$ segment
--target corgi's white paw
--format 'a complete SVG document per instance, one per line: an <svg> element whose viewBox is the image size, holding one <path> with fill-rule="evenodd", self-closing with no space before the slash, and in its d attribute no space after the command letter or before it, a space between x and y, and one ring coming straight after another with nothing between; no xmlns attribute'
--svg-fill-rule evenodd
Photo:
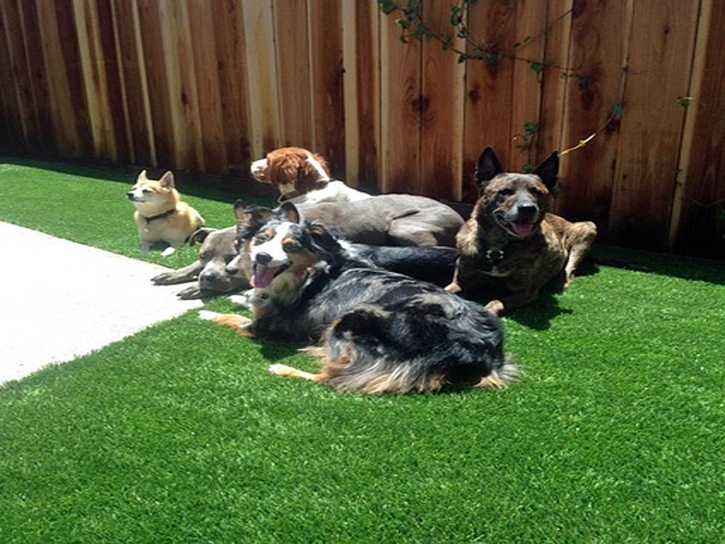
<svg viewBox="0 0 725 544"><path fill-rule="evenodd" d="M172 255L176 250L176 248L171 246L170 246L161 252L161 256L164 257Z"/></svg>
<svg viewBox="0 0 725 544"><path fill-rule="evenodd" d="M200 310L198 314L201 319L208 320L212 320L222 314L219 314L219 313L206 310Z"/></svg>

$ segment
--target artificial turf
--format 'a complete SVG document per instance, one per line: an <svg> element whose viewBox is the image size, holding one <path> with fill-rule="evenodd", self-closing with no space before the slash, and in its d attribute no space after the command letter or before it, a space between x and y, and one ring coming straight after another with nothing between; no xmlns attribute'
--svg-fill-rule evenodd
<svg viewBox="0 0 725 544"><path fill-rule="evenodd" d="M316 384L277 377L265 371L272 361L313 368L313 360L285 342L249 341L188 313L73 361L0 387L0 542L722 542L725 514L723 463L725 275L722 265L624 253L627 260L641 260L648 272L600 266L579 277L567 291L546 293L537 303L506 316L507 348L525 370L525 378L505 391L375 397L335 393ZM166 263L155 253L140 255L129 205L122 197L132 181L114 172L8 159L0 165L0 219L131 256ZM235 194L182 188L187 199L215 226L229 226ZM178 266L194 259L194 250L188 247L171 257ZM223 311L232 308L223 298L207 303L209 309Z"/></svg>

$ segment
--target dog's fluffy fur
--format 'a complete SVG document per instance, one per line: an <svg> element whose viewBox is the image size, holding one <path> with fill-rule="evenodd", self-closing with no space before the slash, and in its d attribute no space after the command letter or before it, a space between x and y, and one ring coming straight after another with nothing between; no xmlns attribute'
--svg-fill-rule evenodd
<svg viewBox="0 0 725 544"><path fill-rule="evenodd" d="M175 181L172 172L168 171L158 180L149 179L145 169L139 175L135 184L130 191L126 193L126 198L132 202L135 208L134 217L141 243L141 251L148 252L152 244L159 242L167 243L170 247L163 251L162 255L168 255L174 252L176 248L184 244L195 231L204 225L205 221L199 212L183 201L178 191L175 187Z"/></svg>
<svg viewBox="0 0 725 544"><path fill-rule="evenodd" d="M481 195L472 212L471 217L457 235L457 244L460 254L453 282L445 289L466 295L486 294L493 298L485 307L495 314L531 303L545 284L563 273L565 287L571 283L576 268L593 244L597 231L593 222L572 223L554 214L547 213L551 192L556 185L559 163L557 152L553 153L531 174L504 173L491 147L484 149L478 160L476 176L481 188Z"/></svg>
<svg viewBox="0 0 725 544"><path fill-rule="evenodd" d="M315 375L282 365L273 365L269 370L278 374L309 379L326 384L340 391L358 391L366 393L395 393L436 391L466 387L503 387L516 376L516 369L503 353L503 329L499 320L476 304L453 295L433 285L398 274L369 267L366 263L353 260L326 227L319 223L308 223L301 219L294 205L285 202L273 215L244 211L239 223L238 244L248 247L252 281L261 302L255 306L253 320L234 314L221 315L205 312L201 316L233 328L245 336L272 337L309 342L321 341L321 345L311 351L322 358L322 370Z"/></svg>
<svg viewBox="0 0 725 544"><path fill-rule="evenodd" d="M344 182L331 179L328 165L324 158L319 155L305 149L297 147L284 147L269 152L266 157L253 162L250 169L254 179L261 182L272 184L280 193L280 201L289 201L295 204L313 204L321 202L348 202L367 199L370 195L347 186Z"/></svg>

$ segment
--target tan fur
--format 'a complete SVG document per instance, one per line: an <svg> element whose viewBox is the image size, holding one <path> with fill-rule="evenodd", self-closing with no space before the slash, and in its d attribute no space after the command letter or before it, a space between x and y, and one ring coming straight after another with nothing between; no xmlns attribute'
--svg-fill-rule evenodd
<svg viewBox="0 0 725 544"><path fill-rule="evenodd" d="M170 248L164 251L165 256L172 253L174 249L184 244L196 230L203 226L205 221L199 212L183 201L175 186L174 176L169 170L158 180L153 180L148 178L146 170L142 170L138 177L136 183L128 193L127 197L132 203L136 209L133 216L141 243L141 250L147 252L153 243L162 242L169 244ZM167 212L172 212L162 217L154 218Z"/></svg>

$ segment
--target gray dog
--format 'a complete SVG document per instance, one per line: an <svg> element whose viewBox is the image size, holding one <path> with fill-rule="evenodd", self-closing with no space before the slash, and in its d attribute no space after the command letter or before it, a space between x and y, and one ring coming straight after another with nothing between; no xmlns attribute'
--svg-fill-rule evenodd
<svg viewBox="0 0 725 544"><path fill-rule="evenodd" d="M198 253L198 260L185 267L158 275L152 278L153 282L159 285L168 285L189 282L198 280L196 284L181 291L176 295L183 299L196 299L210 297L225 293L230 293L249 288L249 283L246 277L229 274L226 267L237 255L237 250L234 245L237 228L233 226L219 230L208 228L203 228L196 231L189 240L189 244L202 243Z"/></svg>
<svg viewBox="0 0 725 544"><path fill-rule="evenodd" d="M334 229L341 238L353 242L373 245L398 246L441 246L456 247L456 235L464 223L463 218L453 209L442 203L427 197L399 194L388 194L351 202L324 202L308 205L300 205L298 209L305 219L312 221L318 221Z"/></svg>

